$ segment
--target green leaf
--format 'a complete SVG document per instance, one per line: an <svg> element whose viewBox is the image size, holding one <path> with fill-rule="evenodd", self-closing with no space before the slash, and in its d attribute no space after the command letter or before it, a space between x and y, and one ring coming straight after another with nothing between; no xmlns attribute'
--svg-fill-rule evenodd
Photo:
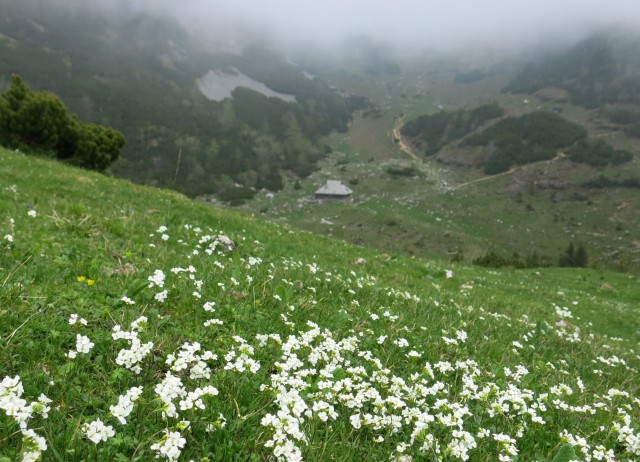
<svg viewBox="0 0 640 462"><path fill-rule="evenodd" d="M59 367L58 371L58 375L65 376L73 371L75 367L75 365L73 362L69 362Z"/></svg>
<svg viewBox="0 0 640 462"><path fill-rule="evenodd" d="M126 378L129 374L129 372L125 369L120 367L116 369L110 374L110 381L115 382L123 378Z"/></svg>
<svg viewBox="0 0 640 462"><path fill-rule="evenodd" d="M95 258L93 259L92 259L90 268L88 270L88 275L90 279L94 279L94 280L99 278L101 274L100 266L99 265Z"/></svg>
<svg viewBox="0 0 640 462"><path fill-rule="evenodd" d="M568 462L572 460L577 460L578 458L571 444L565 442L551 462Z"/></svg>
<svg viewBox="0 0 640 462"><path fill-rule="evenodd" d="M127 294L128 297L133 298L145 288L149 285L149 281L145 280L137 279L139 280L134 281L132 285L130 287Z"/></svg>
<svg viewBox="0 0 640 462"><path fill-rule="evenodd" d="M274 293L280 297L282 301L286 301L287 298L286 293L286 288L283 286L278 286L275 291L276 292Z"/></svg>

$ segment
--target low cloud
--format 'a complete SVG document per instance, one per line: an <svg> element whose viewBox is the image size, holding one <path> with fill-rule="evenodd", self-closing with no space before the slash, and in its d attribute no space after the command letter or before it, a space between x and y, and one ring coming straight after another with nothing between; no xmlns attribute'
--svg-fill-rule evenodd
<svg viewBox="0 0 640 462"><path fill-rule="evenodd" d="M121 0L110 0L95 4L112 8L139 8L175 15L193 25L219 36L236 34L267 37L282 46L334 46L347 38L360 35L370 36L379 42L391 42L397 46L423 48L448 49L476 45L489 46L522 45L560 37L576 38L594 29L613 26L637 26L640 21L640 2L633 0L545 0L529 1L507 0L453 0L449 1L419 0L323 0L190 0L138 0L134 3Z"/></svg>

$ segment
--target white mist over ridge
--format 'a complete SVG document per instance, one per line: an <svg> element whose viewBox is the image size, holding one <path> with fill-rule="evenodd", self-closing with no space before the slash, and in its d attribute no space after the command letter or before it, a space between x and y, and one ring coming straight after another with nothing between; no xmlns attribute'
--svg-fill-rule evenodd
<svg viewBox="0 0 640 462"><path fill-rule="evenodd" d="M86 0L85 5L89 5L97 11L108 12L126 17L142 11L157 15L169 15L182 21L192 33L209 37L218 42L230 41L272 43L282 50L325 48L338 52L343 41L358 36L367 36L379 43L385 42L403 48L449 51L478 47L503 49L536 46L539 42L566 41L576 42L596 30L606 28L631 28L640 26L640 2L633 0L543 0L534 1L492 0L458 0L447 2L431 0L350 0L346 2L335 0L316 1L311 0L193 0ZM77 0L55 0L73 5Z"/></svg>
<svg viewBox="0 0 640 462"><path fill-rule="evenodd" d="M390 42L396 46L448 50L476 44L480 46L520 46L562 37L574 39L599 28L615 26L638 26L640 22L640 2L633 0L549 0L527 1L499 0L460 0L449 2L406 0L350 0L346 2L334 0L319 2L311 0L184 0L178 4L171 0L138 0L134 3L118 0L100 1L100 8L142 9L159 13L165 12L182 19L195 28L206 30L215 37L230 34L268 38L282 47L333 46L350 37L364 35L381 42Z"/></svg>

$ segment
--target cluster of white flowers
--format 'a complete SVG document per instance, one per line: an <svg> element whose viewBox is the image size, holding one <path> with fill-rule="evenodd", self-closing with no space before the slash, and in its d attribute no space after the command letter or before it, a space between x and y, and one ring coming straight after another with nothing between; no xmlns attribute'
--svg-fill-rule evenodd
<svg viewBox="0 0 640 462"><path fill-rule="evenodd" d="M22 431L23 436L22 445L22 462L35 462L41 459L42 454L47 448L47 446L45 438L38 435L31 428L26 430Z"/></svg>
<svg viewBox="0 0 640 462"><path fill-rule="evenodd" d="M148 287L151 288L155 287L162 288L164 287L165 279L165 275L163 271L159 269L158 269L154 271L153 275L149 276L148 279L149 283Z"/></svg>
<svg viewBox="0 0 640 462"><path fill-rule="evenodd" d="M9 230L10 232L4 235L3 239L9 244L13 243L14 241L14 233L15 221L13 218L9 218Z"/></svg>
<svg viewBox="0 0 640 462"><path fill-rule="evenodd" d="M202 388L198 387L192 391L188 391L180 378L168 372L163 380L153 389L162 403L162 418L179 418L178 406L182 412L195 408L205 410L206 408L202 399L205 396L216 396L219 392L215 387L208 385ZM176 400L179 403L176 407Z"/></svg>
<svg viewBox="0 0 640 462"><path fill-rule="evenodd" d="M170 369L163 380L153 389L162 403L162 418L178 418L178 405L181 412L196 408L204 411L206 407L202 400L203 396L214 396L218 394L218 390L210 385L195 388L190 392L179 377L173 373L180 373L188 370L190 380L208 379L212 376L210 366L205 362L217 359L217 356L210 351L201 351L201 346L198 342L182 344L178 351L167 356L166 363Z"/></svg>
<svg viewBox="0 0 640 462"><path fill-rule="evenodd" d="M208 255L212 255L215 253L219 254L223 254L225 250L232 250L235 246L232 240L228 237L224 235L220 234L215 235L211 234L207 234L202 236L199 240L197 246L198 251L202 249Z"/></svg>
<svg viewBox="0 0 640 462"><path fill-rule="evenodd" d="M134 305L135 303L135 301L130 298L126 296L123 296L121 299L121 301L125 303L127 305Z"/></svg>
<svg viewBox="0 0 640 462"><path fill-rule="evenodd" d="M620 421L613 424L613 429L618 435L618 442L624 445L626 450L631 454L636 456L640 456L640 433L637 433L631 426L631 418L628 413L621 409L618 409L618 420Z"/></svg>
<svg viewBox="0 0 640 462"><path fill-rule="evenodd" d="M152 341L144 344L140 341L138 335L142 330L147 321L147 317L143 316L132 322L130 331L123 331L120 325L115 325L113 328L112 339L117 340L123 339L130 342L130 348L120 350L116 359L116 364L123 366L137 374L142 370L140 364L146 356L150 354L154 345Z"/></svg>
<svg viewBox="0 0 640 462"><path fill-rule="evenodd" d="M585 392L593 383L589 373L571 374L570 358L545 363L534 342L547 333L523 315L522 320L450 300L432 298L426 302L408 292L379 286L374 277L360 277L353 271L338 275L324 270L318 264L282 259L281 264L264 264L259 257L230 258L226 252L232 243L220 238L221 234L201 236L201 229L184 226L198 236L198 245L188 250L189 264L171 268L169 285L161 269L148 276L148 289L157 288L154 298L162 303L168 296L168 285L174 294L183 293L203 308L197 323L216 310L216 301L226 308L231 297L246 298L254 277L234 271L234 276L224 274L225 267L252 269L266 281L260 291L276 318L282 319L291 335L257 334L253 342L236 335L218 370L224 369L223 378L236 373L255 374L248 383L267 377L266 381L255 384L271 403L262 416L259 438L279 461L300 461L306 448L316 444L320 429L345 428L360 441L372 441L395 462L419 459L466 460L483 457L508 461L518 458L541 430L555 425L557 413L573 413L584 421L618 413L614 428L564 429L553 427L552 444L565 441L572 445L582 460L624 460L640 455L640 442L634 410L640 403L636 393L612 388L598 397ZM201 430L212 431L226 426L224 415L193 420L193 415L207 409L207 399L218 395L216 380L211 330L195 329L201 343L189 339L167 356L162 372L153 371L160 379L145 390L156 394L147 403L158 407L164 431L150 447L159 459L178 460L190 436ZM46 396L31 406L23 400L18 377L5 380L0 388L0 408L19 423L30 460L36 460L47 444L26 425L37 408L45 417L48 410ZM138 339L148 318L141 316L125 332L119 324L113 327L112 339L129 341L129 347L118 352L115 363L139 374L155 344ZM484 345L473 343L484 335L487 342L494 331L464 321L471 311L481 312L477 322L508 327L506 347L497 361L483 366L467 356ZM336 311L345 322L336 333L309 321L302 331L298 320L305 312L323 319L312 306L321 302L326 288L342 299ZM635 361L603 347L592 360L604 377L609 372L635 374ZM426 306L451 315L446 330L396 322ZM144 392L141 386L127 389L109 409L111 417L126 425ZM564 321L551 330L548 339L553 345L580 341L580 328ZM116 435L113 429L97 418L81 427L86 437L96 445ZM354 309L359 304L366 306L368 298L357 298L364 287L375 289L382 299L368 311ZM90 352L93 344L87 336L77 335L74 354ZM215 331L227 340L235 333L236 325ZM88 325L75 313L68 319L71 326ZM556 307L556 316L572 318L569 309ZM165 240L167 227L160 227L153 236ZM197 274L214 274L216 281L197 279ZM209 319L203 325L221 325L223 320ZM526 335L517 336L517 322L521 322ZM123 296L123 303L134 306L135 301ZM200 252L218 257L197 259ZM177 231L175 242L187 246ZM284 284L286 291L271 290ZM454 277L448 269L444 276Z"/></svg>
<svg viewBox="0 0 640 462"><path fill-rule="evenodd" d="M374 440L384 441L384 435L395 434L407 427L410 431L410 440L397 444L396 457L407 451L414 451L445 455L461 460L468 460L472 451L479 447L477 439L490 438L498 444L500 460L510 460L519 454L517 443L530 425L546 425L541 415L549 411L549 394L538 394L517 385L531 372L523 365L504 369L504 386L490 380L494 374L481 370L476 362L470 360L453 362L441 361L435 364L425 363L425 376L415 375L408 380L395 376L369 351L359 349L357 339L351 336L337 342L329 332L309 323L312 329L289 338L282 346L282 360L276 363L277 372L271 376L271 384L261 386L264 391L275 392L276 412L267 414L261 424L271 430L271 437L265 445L272 447L277 460L300 460L301 446L308 440L304 432L305 419L316 418L324 422L338 418L340 408L347 412L353 429L359 431L367 427L374 432L380 432ZM520 429L514 435L481 429L475 433L466 428L471 410L481 404L486 407L485 411L495 424L508 418ZM569 406L560 400L553 405L555 409L584 413L589 407ZM571 389L565 386L550 387L550 393L566 395ZM466 331L456 330L457 342L466 342ZM434 435L441 434L444 429L448 436L446 446ZM350 365L356 357L364 360L368 367ZM447 379L453 374L459 377L459 385L455 387ZM258 337L261 346L267 345L268 335ZM598 447L593 454L607 453L603 447ZM309 393L308 388L316 382L317 391Z"/></svg>
<svg viewBox="0 0 640 462"><path fill-rule="evenodd" d="M196 379L204 378L209 379L211 376L211 370L205 361L216 360L218 356L209 351L200 352L201 346L198 342L190 343L186 342L181 347L177 354L172 353L167 356L166 363L172 372L179 372L185 370L189 370L189 378Z"/></svg>
<svg viewBox="0 0 640 462"><path fill-rule="evenodd" d="M197 408L203 410L207 409L202 399L205 396L215 396L219 394L218 390L212 386L208 385L201 388L197 388L192 391L187 393L185 397L179 403L180 410L184 411L190 409Z"/></svg>
<svg viewBox="0 0 640 462"><path fill-rule="evenodd" d="M254 351L253 347L247 343L244 339L238 336L234 336L233 339L239 344L236 348L232 348L225 356L224 358L227 363L224 367L225 370L234 370L239 372L243 372L247 370L255 374L261 367L259 362L253 359Z"/></svg>
<svg viewBox="0 0 640 462"><path fill-rule="evenodd" d="M265 347L267 344L269 340L273 340L275 342L279 345L283 344L282 343L282 340L279 334L258 334L256 335L256 339L258 342L258 346L261 347Z"/></svg>
<svg viewBox="0 0 640 462"><path fill-rule="evenodd" d="M566 307L562 307L555 305L554 304L554 309L557 316L561 318L573 318L573 315L570 309Z"/></svg>
<svg viewBox="0 0 640 462"><path fill-rule="evenodd" d="M186 439L177 431L164 430L164 436L157 442L150 446L157 453L156 457L163 457L170 461L177 461L186 443Z"/></svg>
<svg viewBox="0 0 640 462"><path fill-rule="evenodd" d="M75 325L78 323L82 325L82 326L86 326L88 325L88 321L84 318L80 318L78 314L71 314L69 319L68 321L69 325Z"/></svg>
<svg viewBox="0 0 640 462"><path fill-rule="evenodd" d="M512 456L516 456L518 454L518 450L516 446L516 440L508 435L504 434L494 434L493 439L499 443L501 450L499 457L499 461L509 462L512 460Z"/></svg>
<svg viewBox="0 0 640 462"><path fill-rule="evenodd" d="M452 338L445 336L441 337L445 343L445 344L454 345L458 345L466 342L468 336L466 331L462 330L456 330L455 332L455 336L456 337Z"/></svg>
<svg viewBox="0 0 640 462"><path fill-rule="evenodd" d="M168 295L168 290L165 289L159 292L158 292L154 295L154 299L159 302L162 303L167 299Z"/></svg>
<svg viewBox="0 0 640 462"><path fill-rule="evenodd" d="M154 299L162 304L168 296L168 291L164 287L166 277L164 272L160 269L156 269L152 275L148 276L148 282L149 280L148 288L152 288L156 287L159 289L163 289L165 290L161 290L154 295ZM126 300L125 303L129 303Z"/></svg>
<svg viewBox="0 0 640 462"><path fill-rule="evenodd" d="M249 257L243 260L246 264L246 268L249 269L253 267L254 266L262 264L263 260L261 258L257 257L249 256Z"/></svg>
<svg viewBox="0 0 640 462"><path fill-rule="evenodd" d="M175 267L170 270L173 274L178 274L187 272L192 274L196 272L196 268L192 265L189 265L187 268Z"/></svg>
<svg viewBox="0 0 640 462"><path fill-rule="evenodd" d="M582 340L580 333L580 329L575 326L571 326L567 324L566 326L558 328L554 331L558 337L570 343L580 343Z"/></svg>
<svg viewBox="0 0 640 462"><path fill-rule="evenodd" d="M73 359L77 357L77 354L88 354L91 350L93 348L94 344L88 337L77 333L76 338L76 346L75 350L70 350L66 355L68 358Z"/></svg>
<svg viewBox="0 0 640 462"><path fill-rule="evenodd" d="M99 418L90 423L85 423L82 427L86 437L90 440L96 445L102 441L106 441L111 437L115 436L115 432L112 426L105 425Z"/></svg>
<svg viewBox="0 0 640 462"><path fill-rule="evenodd" d="M140 397L143 391L143 387L133 387L124 394L120 396L117 405L110 406L110 411L111 415L118 419L123 426L127 423L126 418L129 416L133 409L135 401Z"/></svg>
<svg viewBox="0 0 640 462"><path fill-rule="evenodd" d="M46 440L40 436L33 430L28 428L29 420L36 414L40 414L45 420L48 416L48 413L51 409L49 405L52 401L42 393L37 400L29 403L22 397L24 390L21 380L19 376L12 377L4 377L0 384L0 410L4 411L6 415L14 420L19 427L23 438L22 443L23 461L36 461L41 457L41 453L47 449Z"/></svg>
<svg viewBox="0 0 640 462"><path fill-rule="evenodd" d="M180 378L168 372L163 380L155 386L154 390L163 404L162 413L162 418L178 418L177 408L174 402L176 399L185 397L188 393L184 387Z"/></svg>

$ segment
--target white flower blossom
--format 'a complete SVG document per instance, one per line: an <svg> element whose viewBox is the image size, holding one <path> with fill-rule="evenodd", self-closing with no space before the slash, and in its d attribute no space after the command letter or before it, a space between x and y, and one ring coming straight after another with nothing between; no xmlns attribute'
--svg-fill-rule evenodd
<svg viewBox="0 0 640 462"><path fill-rule="evenodd" d="M153 275L152 275L148 277L149 283L148 287L151 288L156 287L163 288L164 286L165 279L165 275L163 271L158 269L154 271Z"/></svg>
<svg viewBox="0 0 640 462"><path fill-rule="evenodd" d="M100 419L97 419L89 424L85 423L83 426L83 430L85 434L85 436L95 444L97 444L102 441L107 441L111 437L115 436L115 432L113 427L105 425Z"/></svg>
<svg viewBox="0 0 640 462"><path fill-rule="evenodd" d="M164 430L164 435L162 439L150 446L152 450L156 451L157 455L156 457L163 457L170 461L177 461L186 443L186 439L178 432L173 432L169 430Z"/></svg>

